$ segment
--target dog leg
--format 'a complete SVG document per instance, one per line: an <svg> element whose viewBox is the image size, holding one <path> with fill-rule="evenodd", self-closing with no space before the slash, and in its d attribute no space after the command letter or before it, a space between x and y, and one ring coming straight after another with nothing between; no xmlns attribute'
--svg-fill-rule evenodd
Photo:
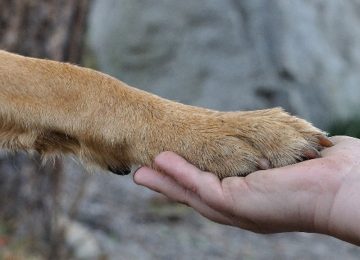
<svg viewBox="0 0 360 260"><path fill-rule="evenodd" d="M323 133L304 120L291 116L279 109L275 109L245 112L221 112L180 104L131 87L120 81L96 71L64 63L31 58L0 51L0 147L13 150L35 150L42 154L67 153L75 154L84 162L93 164L120 174L127 174L132 164L151 165L155 156L161 152L168 150L176 152L200 168L214 173L221 177L247 174L260 168L278 167L294 163L301 160L318 156L318 151L324 146L331 145Z"/></svg>

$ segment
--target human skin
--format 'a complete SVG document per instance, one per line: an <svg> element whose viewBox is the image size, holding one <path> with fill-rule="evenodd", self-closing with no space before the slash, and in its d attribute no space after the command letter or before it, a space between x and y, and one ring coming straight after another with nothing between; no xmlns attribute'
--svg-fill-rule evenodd
<svg viewBox="0 0 360 260"><path fill-rule="evenodd" d="M220 180L212 173L202 171L172 152L163 152L155 158L155 167L158 171L145 167L138 169L134 175L135 183L145 186L155 191L162 193L171 199L188 205L210 220L223 224L235 226L258 233L273 233L297 231L327 234L360 246L360 140L344 136L330 138L335 145L322 151L321 158L310 160L281 168L257 171L245 177L231 177Z"/></svg>

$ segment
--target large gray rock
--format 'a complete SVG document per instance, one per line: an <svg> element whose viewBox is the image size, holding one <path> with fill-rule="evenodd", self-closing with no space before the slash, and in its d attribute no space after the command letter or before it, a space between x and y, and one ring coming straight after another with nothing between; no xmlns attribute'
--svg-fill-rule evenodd
<svg viewBox="0 0 360 260"><path fill-rule="evenodd" d="M178 101L224 110L253 109L275 106L279 105L312 121L318 126L325 127L334 119L352 116L360 108L360 25L360 2L356 0L331 0L303 1L281 0L105 0L95 2L90 21L89 36L91 46L97 57L102 70L138 87Z"/></svg>
<svg viewBox="0 0 360 260"><path fill-rule="evenodd" d="M130 84L171 99L202 106L225 110L254 109L280 105L291 111L311 120L321 127L326 127L333 119L350 117L359 107L360 89L356 86L360 78L360 39L360 4L355 0L202 0L95 0L90 18L89 37L90 46L96 56L100 69L117 77ZM98 243L110 259L242 259L246 258L263 259L357 259L360 251L355 246L321 235L296 233L265 236L213 224L189 211L177 221L166 219L160 209L148 202L154 194L134 185L131 179L120 179L114 175L93 176L79 214L79 220L101 230L95 233ZM82 177L71 175L68 196L72 198ZM71 178L81 178L77 182Z"/></svg>

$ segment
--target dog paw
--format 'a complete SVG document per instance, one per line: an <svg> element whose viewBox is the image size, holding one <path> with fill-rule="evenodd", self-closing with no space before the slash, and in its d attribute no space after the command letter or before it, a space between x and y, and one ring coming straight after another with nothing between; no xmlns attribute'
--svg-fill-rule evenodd
<svg viewBox="0 0 360 260"><path fill-rule="evenodd" d="M187 113L181 112L181 117L172 117L171 121L164 124L158 129L167 129L167 132L158 131L158 137L157 148L150 147L148 151L156 156L159 152L169 150L177 153L202 170L214 173L220 178L231 176L244 176L257 170L284 166L308 159L312 159L320 156L319 151L324 148L332 145L323 132L306 121L290 115L281 109L276 108L264 110L245 112L225 112Z"/></svg>

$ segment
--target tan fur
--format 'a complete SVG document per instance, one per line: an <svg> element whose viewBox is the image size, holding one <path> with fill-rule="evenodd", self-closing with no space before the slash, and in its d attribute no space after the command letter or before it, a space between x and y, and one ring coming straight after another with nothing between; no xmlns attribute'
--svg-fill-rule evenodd
<svg viewBox="0 0 360 260"><path fill-rule="evenodd" d="M151 165L155 156L161 152L168 150L176 152L201 169L211 171L221 177L247 174L257 169L262 158L268 159L273 168L301 161L305 150L320 149L319 140L323 133L305 121L289 115L280 109L274 109L246 112L220 112L176 103L131 87L120 81L96 71L68 64L45 60L31 58L0 51L0 147L15 150L35 150L42 154L71 153L79 157L82 161L95 164L105 169L127 169L131 164Z"/></svg>

